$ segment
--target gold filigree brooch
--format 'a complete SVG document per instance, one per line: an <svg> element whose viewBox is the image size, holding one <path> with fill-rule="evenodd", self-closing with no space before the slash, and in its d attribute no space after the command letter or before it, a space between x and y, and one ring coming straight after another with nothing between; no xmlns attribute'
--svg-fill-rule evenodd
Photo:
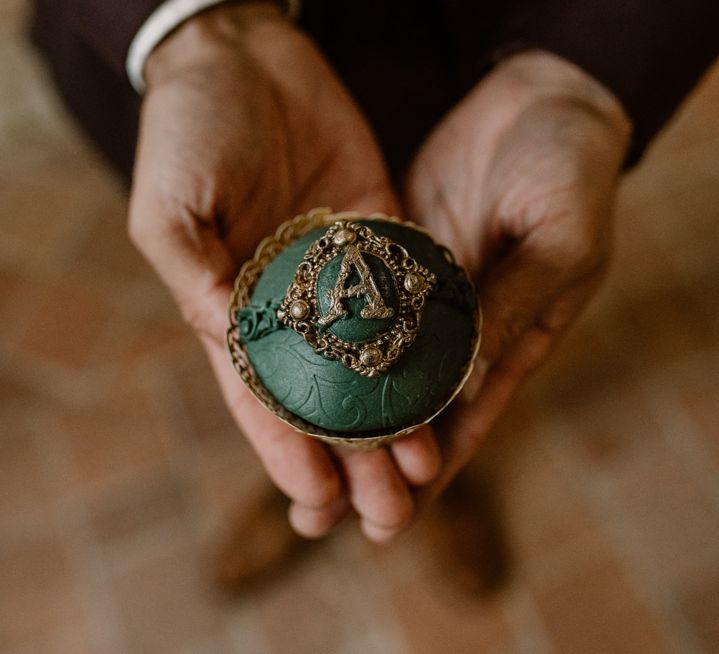
<svg viewBox="0 0 719 654"><path fill-rule="evenodd" d="M386 371L414 341L419 328L426 297L436 283L436 276L410 256L406 249L385 236L378 235L370 227L352 221L338 220L308 248L277 313L280 321L303 336L306 342L318 353L362 375L375 378Z"/></svg>

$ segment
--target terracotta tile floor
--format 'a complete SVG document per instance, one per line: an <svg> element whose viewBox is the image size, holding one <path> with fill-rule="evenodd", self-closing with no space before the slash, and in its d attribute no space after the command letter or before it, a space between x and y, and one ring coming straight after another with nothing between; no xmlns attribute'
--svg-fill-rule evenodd
<svg viewBox="0 0 719 654"><path fill-rule="evenodd" d="M351 525L312 551L281 578L235 602L227 602L212 588L205 557L232 514L256 498L266 483L260 467L224 411L203 356L157 281L124 237L124 189L85 144L59 106L21 32L24 1L0 0L0 379L0 653L223 653L262 654L502 652L635 653L719 651L719 116L719 68L715 69L622 189L617 218L618 255L609 284L553 360L524 390L478 461L476 469L497 496L513 569L510 581L491 601L462 596L452 582L450 567L432 559L422 528L384 552L368 546Z"/></svg>

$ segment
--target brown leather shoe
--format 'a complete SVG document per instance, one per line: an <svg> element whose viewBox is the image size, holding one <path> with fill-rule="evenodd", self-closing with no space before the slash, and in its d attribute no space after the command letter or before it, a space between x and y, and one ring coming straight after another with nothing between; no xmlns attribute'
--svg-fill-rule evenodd
<svg viewBox="0 0 719 654"><path fill-rule="evenodd" d="M253 509L233 526L229 537L224 542L215 558L215 576L217 584L223 591L234 594L245 591L248 587L263 583L282 571L310 542L297 535L290 526L287 517L289 500L273 487Z"/></svg>

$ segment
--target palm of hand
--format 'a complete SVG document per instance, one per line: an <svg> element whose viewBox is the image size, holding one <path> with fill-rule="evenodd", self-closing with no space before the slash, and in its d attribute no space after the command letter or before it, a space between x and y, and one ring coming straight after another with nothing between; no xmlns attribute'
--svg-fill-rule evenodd
<svg viewBox="0 0 719 654"><path fill-rule="evenodd" d="M144 104L143 129L134 196L145 196L138 184L154 185L153 196L196 222L214 226L237 263L247 258L258 241L287 218L320 204L342 209L395 210L395 206L382 160L368 126L322 58L305 38L282 23L270 24L243 44L243 50L222 64L189 71L181 79L152 88Z"/></svg>
<svg viewBox="0 0 719 654"><path fill-rule="evenodd" d="M322 535L352 507L360 514L365 534L378 540L393 536L410 520L415 502L409 487L425 485L436 477L440 461L435 441L427 428L384 449L366 453L329 453L317 442L292 432L255 402L229 366L223 346L228 298L238 265L250 256L259 241L287 218L315 206L394 214L398 209L380 154L369 128L327 65L307 39L279 20L269 20L226 41L226 34L177 69L174 60L182 61L182 39L170 39L172 75L152 85L145 102L130 212L130 235L168 285L188 322L195 327L206 349L228 405L276 484L294 501L289 515L296 529L309 536ZM606 216L624 143L580 104L545 93L539 100L505 77L495 75L481 84L437 129L420 153L409 177L406 196L407 217L424 223L438 239L451 247L479 283L485 315L481 370L488 373L477 400L456 408L442 423L445 462L437 480L419 497L429 498L444 486L468 459L527 371L536 365L587 298L600 273L606 252ZM237 16L259 10L237 8Z"/></svg>
<svg viewBox="0 0 719 654"><path fill-rule="evenodd" d="M405 199L411 215L453 250L477 284L484 315L483 340L474 376L461 402L438 423L443 443L445 465L440 478L426 496L435 495L468 460L526 375L541 362L593 294L603 276L610 248L610 214L618 173L626 145L626 135L567 92L529 93L523 81L501 72L483 81L440 125L421 150L408 177Z"/></svg>
<svg viewBox="0 0 719 654"><path fill-rule="evenodd" d="M271 21L257 27L231 48L231 56L223 57L225 50L212 50L208 64L194 63L169 81L153 84L145 101L130 213L130 234L172 291L187 321L196 329L211 361L228 407L259 455L272 479L294 502L290 515L295 528L307 535L321 535L347 512L351 504L361 516L366 533L378 538L406 523L413 510L408 483L423 483L433 476L437 466L436 447L427 432L416 434L390 450L361 453L338 452L332 457L320 443L290 430L254 400L229 365L223 343L231 285L239 265L251 255L258 242L289 217L318 205L340 210L396 213L397 207L378 148L363 118L324 61L307 39L280 21Z"/></svg>

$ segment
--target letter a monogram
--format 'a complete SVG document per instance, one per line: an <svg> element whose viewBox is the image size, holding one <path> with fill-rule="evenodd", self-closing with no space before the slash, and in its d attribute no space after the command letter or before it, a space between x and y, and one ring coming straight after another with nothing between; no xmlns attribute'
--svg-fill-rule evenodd
<svg viewBox="0 0 719 654"><path fill-rule="evenodd" d="M359 249L354 245L349 245L347 249L334 288L326 293L331 303L327 315L319 319L319 323L324 326L328 326L341 317L347 314L347 310L343 307L342 300L352 297L366 297L367 305L360 312L361 317L367 319L378 319L389 318L394 314L394 310L386 306L368 266L363 258ZM352 271L352 265L356 269L361 282L347 289L345 285Z"/></svg>

